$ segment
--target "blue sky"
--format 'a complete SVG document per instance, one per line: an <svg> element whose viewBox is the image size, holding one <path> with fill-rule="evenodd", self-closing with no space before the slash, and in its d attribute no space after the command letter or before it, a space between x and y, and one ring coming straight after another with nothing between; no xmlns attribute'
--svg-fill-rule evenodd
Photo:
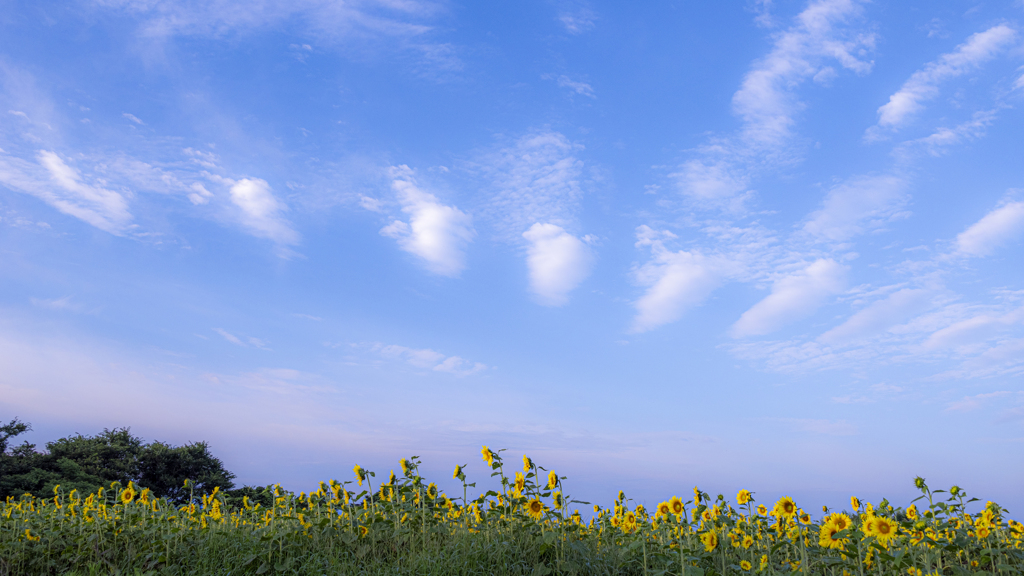
<svg viewBox="0 0 1024 576"><path fill-rule="evenodd" d="M33 442L124 425L148 439L209 442L242 483L280 482L299 491L326 477L346 479L354 463L386 474L401 457L417 453L439 479L461 462L483 482L480 444L529 455L569 476L570 493L607 504L619 488L649 504L697 485L716 494L751 488L763 502L790 493L807 509L843 505L849 495L907 502L918 473L938 487L955 483L1018 511L1024 504L1024 266L1024 27L1023 3L811 1L609 3L574 1L460 3L428 0L272 1L83 0L41 3L4 1L0 15L0 416L30 421Z"/></svg>

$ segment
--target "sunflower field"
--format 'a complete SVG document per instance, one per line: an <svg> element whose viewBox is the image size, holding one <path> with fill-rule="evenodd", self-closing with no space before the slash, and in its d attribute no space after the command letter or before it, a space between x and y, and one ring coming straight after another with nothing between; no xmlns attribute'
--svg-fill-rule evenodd
<svg viewBox="0 0 1024 576"><path fill-rule="evenodd" d="M828 510L816 521L788 496L773 503L758 503L751 492L742 489L732 501L696 489L685 497L674 496L649 510L620 493L609 508L568 499L562 477L527 458L507 467L500 453L484 446L481 453L491 469L494 488L473 499L462 465L452 475L463 483L462 494L447 495L420 476L418 457L400 460L402 473L377 482L375 474L356 465L354 480L322 482L316 490L296 495L276 487L266 493L265 506L244 499L241 506L233 507L217 489L180 507L132 484L115 484L91 494L65 493L58 485L52 498L9 498L0 507L0 576L47 574L213 575L270 574L626 574L696 576L814 574L833 576L1024 575L1024 526L991 501L973 515L965 507L974 500L959 488L932 491L920 477L914 481L923 496L901 508L884 501L875 505L852 498L849 511Z"/></svg>

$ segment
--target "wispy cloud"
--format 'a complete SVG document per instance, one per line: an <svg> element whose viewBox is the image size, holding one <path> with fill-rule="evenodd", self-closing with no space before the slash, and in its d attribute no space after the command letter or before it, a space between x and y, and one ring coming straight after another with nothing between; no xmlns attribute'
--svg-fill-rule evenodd
<svg viewBox="0 0 1024 576"><path fill-rule="evenodd" d="M1007 199L998 206L957 236L955 243L955 255L966 256L983 257L991 254L998 248L1021 236L1024 231L1024 201L1011 201Z"/></svg>
<svg viewBox="0 0 1024 576"><path fill-rule="evenodd" d="M658 232L646 226L638 226L636 248L649 247L652 257L645 263L634 270L634 279L638 285L647 287L644 293L634 304L637 312L632 325L632 332L644 332L679 319L689 309L699 304L711 294L724 280L728 267L726 263L715 257L708 257L698 252L681 250L674 252L665 247L664 241L676 237L670 232L664 231Z"/></svg>
<svg viewBox="0 0 1024 576"><path fill-rule="evenodd" d="M370 344L349 344L349 348L354 351L364 350L382 359L402 362L415 368L461 376L472 376L485 371L489 368L486 364L470 361L458 356L449 356L431 349L417 349L404 346L378 343Z"/></svg>
<svg viewBox="0 0 1024 576"><path fill-rule="evenodd" d="M132 219L127 200L122 194L99 185L88 183L79 171L66 163L62 157L52 151L42 150L35 155L38 165L0 152L0 182L13 189L36 196L61 212L70 215L102 230L118 235L125 233Z"/></svg>
<svg viewBox="0 0 1024 576"><path fill-rule="evenodd" d="M421 258L429 270L440 275L452 277L458 276L465 267L465 249L475 235L471 217L454 206L444 205L432 194L423 190L415 180L413 170L403 165L390 169L391 187L396 195L402 211L408 215L408 221L395 220L381 230L381 234L396 239L402 249Z"/></svg>
<svg viewBox="0 0 1024 576"><path fill-rule="evenodd" d="M589 3L582 0L560 0L557 19L570 34L576 35L584 33L594 28L596 18L596 14L590 7Z"/></svg>
<svg viewBox="0 0 1024 576"><path fill-rule="evenodd" d="M560 75L556 77L552 75L545 75L541 77L547 79L554 79L559 87L566 88L577 94L591 98L596 98L596 95L591 85L584 82L576 81L565 75Z"/></svg>
<svg viewBox="0 0 1024 576"><path fill-rule="evenodd" d="M772 286L771 294L746 311L732 327L732 336L739 337L770 334L789 323L808 317L824 303L827 298L838 294L845 288L848 267L829 259L819 259L798 272L780 278Z"/></svg>
<svg viewBox="0 0 1024 576"><path fill-rule="evenodd" d="M886 175L862 176L852 178L832 188L824 199L822 208L810 215L802 228L805 233L825 241L840 242L845 241L872 228L876 228L886 224L894 217L899 215L899 211L908 199L906 192L908 184L904 178L892 174Z"/></svg>
<svg viewBox="0 0 1024 576"><path fill-rule="evenodd" d="M916 113L923 109L925 102L936 97L939 92L938 86L943 82L970 72L1003 52L1016 41L1017 32L1005 23L991 27L985 31L974 34L952 52L943 55L912 75L897 92L891 95L888 102L878 109L879 119L877 125L868 131L866 136L869 140L881 137L885 130L894 130L903 126Z"/></svg>

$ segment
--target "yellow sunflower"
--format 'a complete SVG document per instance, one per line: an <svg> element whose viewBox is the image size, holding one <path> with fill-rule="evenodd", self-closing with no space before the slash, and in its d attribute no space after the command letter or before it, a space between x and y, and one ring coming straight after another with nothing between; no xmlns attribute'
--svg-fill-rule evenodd
<svg viewBox="0 0 1024 576"><path fill-rule="evenodd" d="M123 504L129 504L133 500L135 496L135 492L131 483L129 483L129 486L121 492L120 499Z"/></svg>
<svg viewBox="0 0 1024 576"><path fill-rule="evenodd" d="M850 502L851 500L851 507L854 512L858 512L861 506L861 504L858 498L854 496L852 496Z"/></svg>
<svg viewBox="0 0 1024 576"><path fill-rule="evenodd" d="M410 465L407 459L403 458L401 459L400 460L400 465L402 469L404 474L408 474L409 472L409 467Z"/></svg>
<svg viewBox="0 0 1024 576"><path fill-rule="evenodd" d="M358 464L354 466L353 470L357 478L359 486L361 486L363 481L365 478L365 472Z"/></svg>
<svg viewBox="0 0 1024 576"><path fill-rule="evenodd" d="M824 548L841 549L845 546L848 540L837 536L842 530L838 527L834 521L828 521L819 529L819 545Z"/></svg>
<svg viewBox="0 0 1024 576"><path fill-rule="evenodd" d="M514 486L513 490L517 496L521 496L523 491L525 487L525 478L523 474L517 471L515 474Z"/></svg>
<svg viewBox="0 0 1024 576"><path fill-rule="evenodd" d="M457 465L454 470L453 474L453 478L458 478L459 476L462 472L462 467L461 465Z"/></svg>
<svg viewBox="0 0 1024 576"><path fill-rule="evenodd" d="M694 494L694 503L698 505L701 501L701 494L699 488L695 486L693 490Z"/></svg>
<svg viewBox="0 0 1024 576"><path fill-rule="evenodd" d="M558 477L555 471L551 470L548 475L548 479L547 488L552 489L556 488L558 483Z"/></svg>
<svg viewBox="0 0 1024 576"><path fill-rule="evenodd" d="M364 537L368 534L369 530L366 526L359 526L360 537Z"/></svg>
<svg viewBox="0 0 1024 576"><path fill-rule="evenodd" d="M745 571L750 571L752 567L752 566L750 562L746 560L742 560L740 563L740 567Z"/></svg>
<svg viewBox="0 0 1024 576"><path fill-rule="evenodd" d="M709 522L714 519L714 515L711 509L705 509L701 514L701 519L705 522Z"/></svg>
<svg viewBox="0 0 1024 576"><path fill-rule="evenodd" d="M523 460L524 472L529 473L533 467L533 462L527 455L523 455Z"/></svg>
<svg viewBox="0 0 1024 576"><path fill-rule="evenodd" d="M873 527L873 534L880 543L887 546L889 542L897 536L898 532L898 525L896 522L884 517L876 517Z"/></svg>
<svg viewBox="0 0 1024 576"><path fill-rule="evenodd" d="M658 519L662 517L668 517L671 513L671 505L667 500L658 504L656 508L655 518Z"/></svg>
<svg viewBox="0 0 1024 576"><path fill-rule="evenodd" d="M556 491L552 496L555 507L560 510L564 507L564 499L562 494L560 491Z"/></svg>
<svg viewBox="0 0 1024 576"><path fill-rule="evenodd" d="M797 512L797 507L792 498L788 496L783 496L775 505L773 509L774 515L778 517L793 518Z"/></svg>
<svg viewBox="0 0 1024 576"><path fill-rule="evenodd" d="M716 532L709 531L701 535L700 539L705 548L706 552L710 552L716 549L718 545L718 538Z"/></svg>
<svg viewBox="0 0 1024 576"><path fill-rule="evenodd" d="M669 501L670 508L672 513L678 516L682 514L684 510L684 506L682 501L678 496L673 496Z"/></svg>
<svg viewBox="0 0 1024 576"><path fill-rule="evenodd" d="M913 520L918 520L918 513L916 505L912 504L906 508L905 512L908 519Z"/></svg>
<svg viewBox="0 0 1024 576"><path fill-rule="evenodd" d="M544 511L545 507L543 503L539 499L535 497L527 503L527 510L528 514L536 519L540 519Z"/></svg>
<svg viewBox="0 0 1024 576"><path fill-rule="evenodd" d="M976 535L979 540L986 539L991 535L991 529L987 526L982 526L976 529Z"/></svg>
<svg viewBox="0 0 1024 576"><path fill-rule="evenodd" d="M742 489L737 493L736 500L738 505L744 505L752 501L752 493L746 489Z"/></svg>
<svg viewBox="0 0 1024 576"><path fill-rule="evenodd" d="M742 542L742 546L744 549L748 549L754 544L754 540L752 536L747 535L743 538Z"/></svg>
<svg viewBox="0 0 1024 576"><path fill-rule="evenodd" d="M762 516L763 516L767 515L768 511L765 505L761 504L763 505L758 505L757 509L757 513Z"/></svg>
<svg viewBox="0 0 1024 576"><path fill-rule="evenodd" d="M489 466L493 466L494 459L494 455L485 444L482 448L481 452L483 460L487 462Z"/></svg>

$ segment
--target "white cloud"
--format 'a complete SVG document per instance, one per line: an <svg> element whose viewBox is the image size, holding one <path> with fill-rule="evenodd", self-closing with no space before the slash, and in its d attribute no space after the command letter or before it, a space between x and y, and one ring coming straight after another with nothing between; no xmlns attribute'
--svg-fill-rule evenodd
<svg viewBox="0 0 1024 576"><path fill-rule="evenodd" d="M127 119L135 123L140 125L144 125L145 123L140 119L134 115L130 113L123 113L122 116Z"/></svg>
<svg viewBox="0 0 1024 576"><path fill-rule="evenodd" d="M680 171L669 175L677 179L683 193L703 203L716 203L734 198L746 190L746 178L734 174L734 170L726 162L705 160L689 160L682 165Z"/></svg>
<svg viewBox="0 0 1024 576"><path fill-rule="evenodd" d="M31 298L30 302L35 306L52 310L69 311L77 312L82 311L82 306L72 300L71 296L64 296L64 297L52 299L45 299Z"/></svg>
<svg viewBox="0 0 1024 576"><path fill-rule="evenodd" d="M565 28L571 34L577 35L591 30L594 26L596 16L592 9L589 7L589 3L579 0L563 0L557 19Z"/></svg>
<svg viewBox="0 0 1024 576"><path fill-rule="evenodd" d="M845 287L848 267L829 259L819 259L797 273L786 276L775 282L769 295L745 312L732 328L732 335L737 338L771 333L790 323L804 318L812 314L824 303L828 297L840 293Z"/></svg>
<svg viewBox="0 0 1024 576"><path fill-rule="evenodd" d="M822 342L834 345L871 337L924 311L930 305L932 293L928 289L907 289L897 290L884 299L876 301L854 314L842 324L822 334L818 339Z"/></svg>
<svg viewBox="0 0 1024 576"><path fill-rule="evenodd" d="M214 328L213 331L219 334L226 340L231 343L241 346L246 346L239 338L232 334L221 328Z"/></svg>
<svg viewBox="0 0 1024 576"><path fill-rule="evenodd" d="M960 400L950 403L945 410L949 411L970 411L978 409L986 400L1004 397L1014 394L1009 391L995 391L997 392L984 393L971 396L965 396Z"/></svg>
<svg viewBox="0 0 1024 576"><path fill-rule="evenodd" d="M371 345L369 350L384 358L404 361L413 367L462 376L473 375L487 370L488 366L482 363L469 361L457 356L447 356L431 349L415 349L398 345L386 345L378 343Z"/></svg>
<svg viewBox="0 0 1024 576"><path fill-rule="evenodd" d="M512 242L519 241L523 232L538 221L571 228L583 193L580 186L583 164L575 155L583 147L573 143L561 133L550 131L539 131L521 137L512 145L482 159L483 169L493 180L492 187L496 192L490 200L489 212L505 239Z"/></svg>
<svg viewBox="0 0 1024 576"><path fill-rule="evenodd" d="M952 128L941 127L928 136L905 142L894 151L898 156L906 154L914 150L920 149L933 156L939 156L950 146L973 140L983 136L986 128L992 124L997 116L997 110L985 110L974 113L971 120L957 125Z"/></svg>
<svg viewBox="0 0 1024 576"><path fill-rule="evenodd" d="M878 109L879 118L877 127L894 129L906 123L909 117L923 108L923 102L934 98L938 93L938 84L946 80L957 77L977 68L1003 51L1015 41L1016 31L1007 25L1001 24L982 32L974 34L952 52L943 55L912 75L897 92L892 95L887 103ZM868 131L869 139L876 133Z"/></svg>
<svg viewBox="0 0 1024 576"><path fill-rule="evenodd" d="M287 210L287 206L275 197L266 181L256 178L246 178L233 183L230 189L230 199L241 210L240 221L256 236L266 238L283 245L296 244L299 240L299 234L291 228L290 223L280 214Z"/></svg>
<svg viewBox="0 0 1024 576"><path fill-rule="evenodd" d="M741 87L733 96L733 109L744 121L742 136L747 143L759 148L776 146L788 137L794 114L800 107L790 94L796 84L819 73L822 66L817 62L824 57L834 59L843 67L859 73L868 73L873 64L857 57L861 50L873 48L874 35L860 34L846 40L838 26L858 16L862 10L860 2L852 0L819 0L812 3L797 16L795 24L776 38L772 51L754 65L753 69L746 74Z"/></svg>
<svg viewBox="0 0 1024 576"><path fill-rule="evenodd" d="M575 81L565 75L560 75L556 80L558 87L568 88L578 94L592 98L596 98L596 95L591 85L583 82Z"/></svg>
<svg viewBox="0 0 1024 576"><path fill-rule="evenodd" d="M923 350L932 351L976 344L991 339L1012 328L1016 327L1024 321L1024 307L1011 312L997 315L986 313L979 314L956 322L933 332L921 346Z"/></svg>
<svg viewBox="0 0 1024 576"><path fill-rule="evenodd" d="M837 436L848 436L857 434L857 427L844 420L839 420L835 421L823 419L789 418L779 418L775 420L791 425L797 431L826 435Z"/></svg>
<svg viewBox="0 0 1024 576"><path fill-rule="evenodd" d="M470 216L455 207L442 204L434 195L423 190L418 186L413 176L413 171L405 165L391 168L392 188L397 196L403 212L409 215L409 223L397 219L381 230L381 234L396 239L402 249L423 259L428 269L437 274L452 277L457 276L465 267L465 248L475 235Z"/></svg>
<svg viewBox="0 0 1024 576"><path fill-rule="evenodd" d="M76 169L70 166L59 156L52 151L40 150L36 156L38 165L0 153L0 182L11 188L36 196L60 211L80 219L102 230L115 234L122 234L128 227L132 218L128 208L128 202L120 193L87 183Z"/></svg>
<svg viewBox="0 0 1024 576"><path fill-rule="evenodd" d="M955 252L957 255L981 257L989 255L999 247L1020 236L1024 228L1024 201L1013 201L1004 203L987 214L977 222L957 236Z"/></svg>
<svg viewBox="0 0 1024 576"><path fill-rule="evenodd" d="M905 203L907 198L905 192L907 184L903 178L892 175L856 177L836 186L830 190L824 201L821 209L811 214L803 227L804 232L824 240L833 241L844 241L863 232L868 228L877 227L889 221Z"/></svg>
<svg viewBox="0 0 1024 576"><path fill-rule="evenodd" d="M522 235L529 243L527 260L531 289L541 303L550 306L559 306L568 302L568 294L574 289L589 275L593 258L589 247L580 239L568 233L562 228L553 224L536 223Z"/></svg>
<svg viewBox="0 0 1024 576"><path fill-rule="evenodd" d="M652 253L651 259L633 272L637 284L648 287L644 294L633 304L637 311L632 327L632 332L644 332L679 319L688 309L701 303L723 281L725 265L717 259L707 257L698 252L684 251L672 252L664 247L664 239L674 238L673 234L666 232L658 233L645 225L637 228L637 247L649 246Z"/></svg>

